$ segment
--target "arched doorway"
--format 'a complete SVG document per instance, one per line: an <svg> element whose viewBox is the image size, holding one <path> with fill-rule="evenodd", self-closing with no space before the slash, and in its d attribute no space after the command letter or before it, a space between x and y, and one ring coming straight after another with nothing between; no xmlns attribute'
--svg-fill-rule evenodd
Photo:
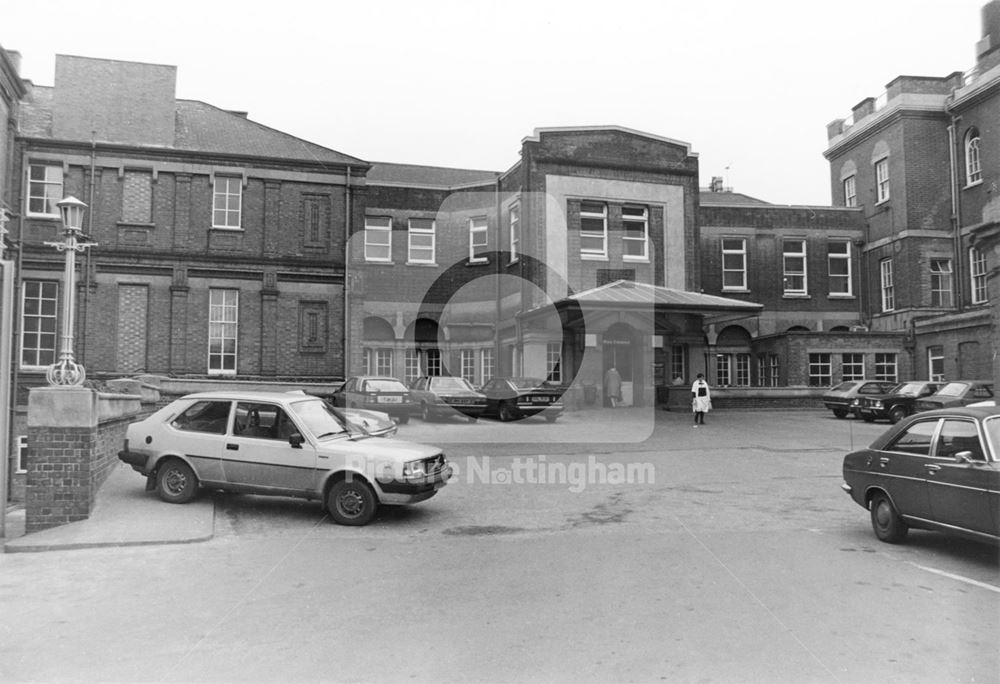
<svg viewBox="0 0 1000 684"><path fill-rule="evenodd" d="M636 359L635 335L631 326L623 323L615 323L604 333L602 342L603 360L603 372L606 379L610 369L614 368L621 378L622 388L622 403L627 406L636 405L636 400L642 396L642 379ZM605 406L611 406L606 386L603 392Z"/></svg>
<svg viewBox="0 0 1000 684"><path fill-rule="evenodd" d="M395 335L391 325L383 318L376 316L369 316L364 319L362 340L364 369L364 373L368 375L380 375L391 376L396 375L397 370L394 366Z"/></svg>
<svg viewBox="0 0 1000 684"><path fill-rule="evenodd" d="M427 318L418 318L408 326L404 336L405 343L404 358L404 380L408 383L422 375L442 375L444 371L438 333L439 329L437 321Z"/></svg>

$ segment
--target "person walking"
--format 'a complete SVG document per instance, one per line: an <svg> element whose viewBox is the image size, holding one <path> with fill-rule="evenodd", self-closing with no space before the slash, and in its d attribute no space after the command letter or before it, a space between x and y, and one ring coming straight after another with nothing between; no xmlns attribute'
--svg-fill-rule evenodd
<svg viewBox="0 0 1000 684"><path fill-rule="evenodd" d="M704 418L706 413L712 409L711 398L709 385L704 378L704 373L698 373L696 379L691 388L692 396L692 409L694 416L694 422L693 427L697 428L700 425L704 425Z"/></svg>
<svg viewBox="0 0 1000 684"><path fill-rule="evenodd" d="M606 373L604 379L605 391L612 408L616 408L621 400L621 395L622 383L621 376L613 365Z"/></svg>

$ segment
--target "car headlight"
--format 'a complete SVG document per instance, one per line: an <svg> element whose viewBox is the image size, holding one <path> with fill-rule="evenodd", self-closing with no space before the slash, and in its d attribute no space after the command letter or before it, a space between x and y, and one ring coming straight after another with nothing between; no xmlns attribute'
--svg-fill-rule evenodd
<svg viewBox="0 0 1000 684"><path fill-rule="evenodd" d="M884 404L880 401L875 401L873 404L874 408L878 409L882 409Z"/></svg>
<svg viewBox="0 0 1000 684"><path fill-rule="evenodd" d="M851 403L852 408L853 407L856 407L860 405L860 399L855 398Z"/></svg>
<svg viewBox="0 0 1000 684"><path fill-rule="evenodd" d="M423 460L417 460L404 463L403 468L403 476L406 478L411 478L420 477L425 475L424 464Z"/></svg>

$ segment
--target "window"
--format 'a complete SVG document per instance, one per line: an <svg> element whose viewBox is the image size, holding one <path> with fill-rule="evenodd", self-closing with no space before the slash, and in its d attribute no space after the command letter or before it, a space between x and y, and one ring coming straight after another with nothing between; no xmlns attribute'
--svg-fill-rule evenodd
<svg viewBox="0 0 1000 684"><path fill-rule="evenodd" d="M722 290L747 290L746 257L746 240L739 238L723 238L722 243Z"/></svg>
<svg viewBox="0 0 1000 684"><path fill-rule="evenodd" d="M393 375L393 354L392 349L386 348L364 348L364 361L365 373L368 375L389 376Z"/></svg>
<svg viewBox="0 0 1000 684"><path fill-rule="evenodd" d="M771 387L778 386L780 377L779 372L779 356L776 354L768 354L767 360L768 364L766 379L764 384Z"/></svg>
<svg viewBox="0 0 1000 684"><path fill-rule="evenodd" d="M406 349L404 357L404 382L408 385L420 375L420 367L418 353L413 349Z"/></svg>
<svg viewBox="0 0 1000 684"><path fill-rule="evenodd" d="M875 353L875 366L874 368L875 376L874 380L890 382L898 382L898 374L897 353Z"/></svg>
<svg viewBox="0 0 1000 684"><path fill-rule="evenodd" d="M931 258L930 263L930 285L931 305L939 307L949 307L953 305L952 292L953 288L951 260L946 258Z"/></svg>
<svg viewBox="0 0 1000 684"><path fill-rule="evenodd" d="M842 380L846 381L853 380L863 380L865 376L864 371L864 355L861 353L843 353L841 358L842 366Z"/></svg>
<svg viewBox="0 0 1000 684"><path fill-rule="evenodd" d="M185 410L170 423L172 427L179 430L215 434L226 434L231 405L231 401L209 401L198 401Z"/></svg>
<svg viewBox="0 0 1000 684"><path fill-rule="evenodd" d="M22 301L21 366L25 368L42 368L54 364L56 357L57 327L57 309L58 283L53 281L35 281L27 280L23 282Z"/></svg>
<svg viewBox="0 0 1000 684"><path fill-rule="evenodd" d="M928 377L930 381L944 381L944 355L942 346L931 346L927 348L928 371Z"/></svg>
<svg viewBox="0 0 1000 684"><path fill-rule="evenodd" d="M224 374L231 375L236 373L238 316L238 290L226 289L210 289L209 294L209 337L208 374Z"/></svg>
<svg viewBox="0 0 1000 684"><path fill-rule="evenodd" d="M648 261L648 208L644 206L625 205L622 209L623 241L623 261Z"/></svg>
<svg viewBox="0 0 1000 684"><path fill-rule="evenodd" d="M879 159L875 164L875 203L884 202L889 199L889 160L887 156L885 159Z"/></svg>
<svg viewBox="0 0 1000 684"><path fill-rule="evenodd" d="M232 434L247 438L269 439L287 441L290 435L298 430L281 408L272 404L241 402L237 404Z"/></svg>
<svg viewBox="0 0 1000 684"><path fill-rule="evenodd" d="M328 221L330 201L328 197L322 196L308 195L303 197L302 204L302 224L303 228L302 235L303 245L308 248L315 249L325 249L328 242L329 230Z"/></svg>
<svg viewBox="0 0 1000 684"><path fill-rule="evenodd" d="M850 247L850 241L831 241L828 245L829 294L833 296L852 296L852 265Z"/></svg>
<svg viewBox="0 0 1000 684"><path fill-rule="evenodd" d="M126 171L124 175L122 202L122 221L128 223L152 223L152 174L147 171Z"/></svg>
<svg viewBox="0 0 1000 684"><path fill-rule="evenodd" d="M28 443L28 439L26 435L17 436L16 451L13 467L16 473L24 473L27 469Z"/></svg>
<svg viewBox="0 0 1000 684"><path fill-rule="evenodd" d="M605 203L585 201L580 204L580 246L582 258L607 258L607 207Z"/></svg>
<svg viewBox="0 0 1000 684"><path fill-rule="evenodd" d="M881 306L883 312L889 312L894 310L894 294L892 259L882 259L879 264L880 268Z"/></svg>
<svg viewBox="0 0 1000 684"><path fill-rule="evenodd" d="M463 349L460 353L461 377L470 383L474 383L476 379L475 356L475 351L470 349Z"/></svg>
<svg viewBox="0 0 1000 684"><path fill-rule="evenodd" d="M59 217L59 210L56 204L63 198L63 167L59 165L30 164L29 168L28 193L28 202L27 215L32 216L48 216Z"/></svg>
<svg viewBox="0 0 1000 684"><path fill-rule="evenodd" d="M963 452L970 452L969 457L974 460L983 461L986 453L980 440L979 433L976 423L970 420L956 419L945 419L938 434L934 451L935 456L939 458L955 458L956 454Z"/></svg>
<svg viewBox="0 0 1000 684"><path fill-rule="evenodd" d="M716 383L720 386L751 386L750 378L751 358L749 354L743 353L732 354L728 353L721 353L716 355Z"/></svg>
<svg viewBox="0 0 1000 684"><path fill-rule="evenodd" d="M436 349L430 349L426 351L427 375L430 376L440 376L442 372L440 350Z"/></svg>
<svg viewBox="0 0 1000 684"><path fill-rule="evenodd" d="M907 427L897 439L887 447L887 450L907 453L922 456L929 456L932 438L939 422L935 419L917 422Z"/></svg>
<svg viewBox="0 0 1000 684"><path fill-rule="evenodd" d="M803 295L807 294L806 249L806 240L784 240L783 245L783 261L784 295Z"/></svg>
<svg viewBox="0 0 1000 684"><path fill-rule="evenodd" d="M729 386L731 383L732 357L730 354L716 354L716 384L719 386Z"/></svg>
<svg viewBox="0 0 1000 684"><path fill-rule="evenodd" d="M830 353L810 353L808 356L808 377L809 385L815 387L827 387L832 385L832 366Z"/></svg>
<svg viewBox="0 0 1000 684"><path fill-rule="evenodd" d="M751 385L751 358L749 354L743 353L735 354L735 386L739 386L746 387Z"/></svg>
<svg viewBox="0 0 1000 684"><path fill-rule="evenodd" d="M510 207L509 220L510 261L515 262L518 258L519 254L520 232L520 208L519 204L515 204Z"/></svg>
<svg viewBox="0 0 1000 684"><path fill-rule="evenodd" d="M382 217L366 216L365 221L364 257L367 262L391 262L391 249L392 221L390 217Z"/></svg>
<svg viewBox="0 0 1000 684"><path fill-rule="evenodd" d="M213 227L220 228L232 228L237 229L241 227L241 203L242 183L241 178L217 176L214 183L214 196Z"/></svg>
<svg viewBox="0 0 1000 684"><path fill-rule="evenodd" d="M558 383L562 383L562 347L561 343L548 343L546 350L546 376L544 380Z"/></svg>
<svg viewBox="0 0 1000 684"><path fill-rule="evenodd" d="M844 179L843 183L844 195L844 207L857 207L856 182L856 177L852 175Z"/></svg>
<svg viewBox="0 0 1000 684"><path fill-rule="evenodd" d="M488 259L485 254L488 246L488 226L486 217L478 217L469 219L469 263L486 263Z"/></svg>
<svg viewBox="0 0 1000 684"><path fill-rule="evenodd" d="M686 358L686 350L684 345L671 345L670 365L671 373L671 381L677 378L684 379L687 377Z"/></svg>
<svg viewBox="0 0 1000 684"><path fill-rule="evenodd" d="M408 263L434 264L436 260L435 251L435 223L434 219L410 218L408 225L409 244L408 249Z"/></svg>
<svg viewBox="0 0 1000 684"><path fill-rule="evenodd" d="M982 176L980 156L980 137L977 128L972 128L967 133L965 139L966 186L982 182Z"/></svg>
<svg viewBox="0 0 1000 684"><path fill-rule="evenodd" d="M485 348L480 351L480 385L494 377L495 373L494 348Z"/></svg>
<svg viewBox="0 0 1000 684"><path fill-rule="evenodd" d="M984 303L988 300L987 289L987 273L985 253L977 248L970 248L969 253L972 301L973 304L980 304Z"/></svg>

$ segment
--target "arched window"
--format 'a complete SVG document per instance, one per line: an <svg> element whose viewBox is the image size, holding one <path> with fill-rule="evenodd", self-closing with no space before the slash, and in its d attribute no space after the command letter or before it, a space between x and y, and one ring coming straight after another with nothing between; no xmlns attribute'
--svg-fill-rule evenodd
<svg viewBox="0 0 1000 684"><path fill-rule="evenodd" d="M966 185L971 185L981 182L982 176L980 157L980 136L977 128L973 127L968 130L965 136L965 143Z"/></svg>

